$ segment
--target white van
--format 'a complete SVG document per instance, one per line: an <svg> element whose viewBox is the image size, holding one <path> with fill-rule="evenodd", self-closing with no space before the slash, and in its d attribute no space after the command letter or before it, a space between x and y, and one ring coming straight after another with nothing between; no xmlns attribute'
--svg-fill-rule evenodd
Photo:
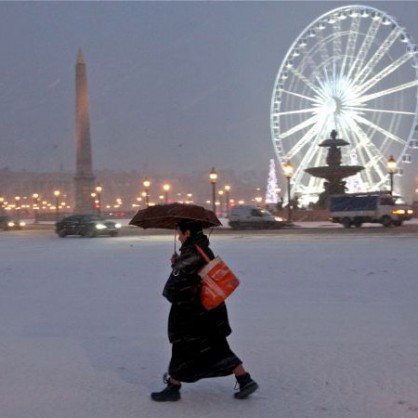
<svg viewBox="0 0 418 418"><path fill-rule="evenodd" d="M413 216L414 210L409 206L405 202L400 196L393 196L385 192L374 192L369 193L358 193L338 195L331 196L330 201L331 222L342 224L345 228L349 228L353 225L356 227L361 227L363 223L379 223L386 227L390 227L392 225L401 226L404 221L410 220Z"/></svg>
<svg viewBox="0 0 418 418"><path fill-rule="evenodd" d="M279 218L274 217L269 211L255 206L247 206L241 205L231 209L229 224L231 228L236 229L274 229L283 227L286 224Z"/></svg>

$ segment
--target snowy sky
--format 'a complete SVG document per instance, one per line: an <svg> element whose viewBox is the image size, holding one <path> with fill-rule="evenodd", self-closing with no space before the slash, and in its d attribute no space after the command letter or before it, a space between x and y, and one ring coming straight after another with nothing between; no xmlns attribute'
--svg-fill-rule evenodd
<svg viewBox="0 0 418 418"><path fill-rule="evenodd" d="M0 167L41 171L74 170L74 68L78 49L82 48L87 63L95 170L105 168L121 170L160 168L185 172L208 167L261 170L265 172L274 153L270 137L269 116L271 95L276 74L287 51L297 36L316 18L332 9L351 2L313 2L278 1L274 2L0 2ZM362 2L380 9L395 17L417 40L416 25L418 2L389 2Z"/></svg>

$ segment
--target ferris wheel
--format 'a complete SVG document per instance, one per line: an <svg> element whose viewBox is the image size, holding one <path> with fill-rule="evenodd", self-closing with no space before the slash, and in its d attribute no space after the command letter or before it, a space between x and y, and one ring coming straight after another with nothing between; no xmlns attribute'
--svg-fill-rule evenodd
<svg viewBox="0 0 418 418"><path fill-rule="evenodd" d="M317 146L329 137L332 130L336 129L339 137L349 142L350 146L342 148L342 165L362 165L365 170L346 180L349 191L375 191L387 188L388 182L387 161L390 156L394 156L399 166L411 162L410 148L418 148L418 130L417 123L418 49L411 37L391 16L377 9L366 6L355 5L336 8L321 16L310 24L293 43L280 66L274 85L271 106L271 131L274 148L282 168L290 160L295 170L292 180L292 191L300 196L303 203L314 202L323 190L322 179L313 177L305 172L306 168L325 165L327 148Z"/></svg>

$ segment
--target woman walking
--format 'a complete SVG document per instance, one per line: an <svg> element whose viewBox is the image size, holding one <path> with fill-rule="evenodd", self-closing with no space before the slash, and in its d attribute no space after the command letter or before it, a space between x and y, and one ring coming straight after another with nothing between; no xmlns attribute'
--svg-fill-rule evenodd
<svg viewBox="0 0 418 418"><path fill-rule="evenodd" d="M180 397L181 382L194 382L204 378L223 376L234 374L240 390L233 396L237 399L244 399L258 389L258 385L245 370L241 361L231 350L226 338L232 331L229 324L227 310L225 302L211 310L205 310L200 301L200 279L198 272L206 263L195 247L199 245L211 260L215 257L209 246L209 239L203 234L202 225L199 221L190 221L184 220L179 222L177 228L178 238L182 245L180 249L180 255L173 254L171 261L173 270L164 288L163 294L171 304L168 322L168 337L172 347L172 355L169 366L168 374L163 381L168 385L160 392L151 393L151 398L155 401L178 401Z"/></svg>

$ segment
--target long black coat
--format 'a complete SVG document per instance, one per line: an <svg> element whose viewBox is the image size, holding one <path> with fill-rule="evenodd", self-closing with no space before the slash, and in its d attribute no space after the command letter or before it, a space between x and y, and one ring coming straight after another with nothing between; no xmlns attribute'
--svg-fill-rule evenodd
<svg viewBox="0 0 418 418"><path fill-rule="evenodd" d="M197 236L191 237L180 247L180 254L175 262L172 266L173 270L164 288L163 295L172 303L169 315L168 324L168 336L171 343L193 341L210 338L226 337L232 332L229 324L226 306L224 303L214 309L207 311L200 302L200 296L201 282L198 272L206 263L195 247L195 243L199 245L212 260L215 257L209 247L209 240L204 234L198 234Z"/></svg>

